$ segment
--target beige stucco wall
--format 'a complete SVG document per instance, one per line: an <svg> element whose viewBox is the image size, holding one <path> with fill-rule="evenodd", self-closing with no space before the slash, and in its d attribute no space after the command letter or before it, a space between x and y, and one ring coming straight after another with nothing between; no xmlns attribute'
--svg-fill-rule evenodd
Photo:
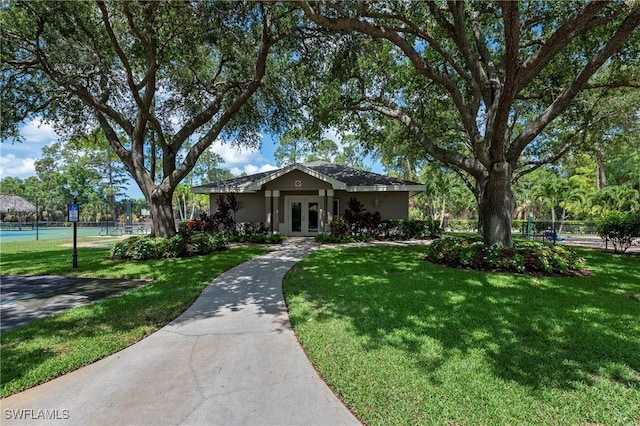
<svg viewBox="0 0 640 426"><path fill-rule="evenodd" d="M245 193L237 194L241 207L236 216L237 222L263 222L270 226L271 220L275 221L272 228L276 231L286 232L287 228L285 221L288 216L285 205L286 197L291 196L303 196L318 197L321 218L323 218L325 202L330 217L333 211L333 199L339 199L339 214L343 215L349 199L354 196L360 200L368 211L373 213L379 211L383 219L406 219L408 215L408 192L393 192L377 191L356 193L338 190L334 190L333 196L319 197L319 190L332 190L332 185L300 171L294 170L265 184L259 193ZM215 201L217 194L212 194L210 198L210 206L211 212L215 211L217 207ZM265 197L265 191L278 191L278 197L273 199ZM329 223L321 219L320 229ZM271 204L273 200L273 212L271 212Z"/></svg>
<svg viewBox="0 0 640 426"><path fill-rule="evenodd" d="M357 193L342 191L336 191L333 198L340 199L340 215L343 215L348 206L347 204L349 199L354 196L360 201L369 212L373 213L379 211L381 215L382 219L404 219L408 218L408 192L373 192ZM376 199L378 200L378 205L374 204Z"/></svg>
<svg viewBox="0 0 640 426"><path fill-rule="evenodd" d="M236 195L241 208L237 213L236 220L238 222L265 222L265 197L263 192L259 193L241 193ZM216 199L219 194L212 194L210 197L210 212L213 214L217 209Z"/></svg>
<svg viewBox="0 0 640 426"><path fill-rule="evenodd" d="M322 189L331 189L331 185L328 183L297 170L294 170L264 185L263 189L270 190L290 191L301 192L312 190L317 194L317 190ZM300 186L296 187L295 185L296 181L300 181Z"/></svg>
<svg viewBox="0 0 640 426"><path fill-rule="evenodd" d="M383 219L406 219L408 215L408 192L377 192L355 193L343 191L335 191L333 197L328 197L328 211L332 212L333 199L339 199L340 216L344 214L349 199L354 196L363 203L366 209L371 212L379 211ZM237 222L266 222L266 204L264 192L254 193L237 194L241 207L237 214ZM286 190L281 190L277 206L278 220L282 225L285 221L285 196L298 195L318 196L318 189L312 190L307 188L292 191ZM210 207L212 214L217 208L215 201L217 195L210 196ZM376 198L379 202L376 208L375 202Z"/></svg>

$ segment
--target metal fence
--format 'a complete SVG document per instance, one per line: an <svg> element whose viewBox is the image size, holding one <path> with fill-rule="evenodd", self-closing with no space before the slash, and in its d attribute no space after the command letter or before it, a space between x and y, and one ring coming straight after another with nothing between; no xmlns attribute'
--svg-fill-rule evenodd
<svg viewBox="0 0 640 426"><path fill-rule="evenodd" d="M55 197L19 197L12 195L0 195L0 230L4 239L13 238L18 238L14 232L22 233L26 236L33 234L37 240L42 230L44 235L64 234L64 228L72 228L72 223L68 221L68 206L73 201ZM110 203L100 200L94 200L88 201L78 200L79 210L78 228L86 229L86 234L109 235L116 235L149 233L151 229L151 223L148 204L144 202L135 202L126 199Z"/></svg>
<svg viewBox="0 0 640 426"><path fill-rule="evenodd" d="M592 235L597 234L597 227L595 221L578 221L574 220L568 221L557 221L553 222L549 220L533 220L531 223L531 234L541 234L545 231L550 230L565 234L588 235ZM476 232L478 228L478 222L476 218L475 220L449 220L445 222L445 230L453 232ZM512 223L512 232L517 233L527 234L528 220L514 220Z"/></svg>

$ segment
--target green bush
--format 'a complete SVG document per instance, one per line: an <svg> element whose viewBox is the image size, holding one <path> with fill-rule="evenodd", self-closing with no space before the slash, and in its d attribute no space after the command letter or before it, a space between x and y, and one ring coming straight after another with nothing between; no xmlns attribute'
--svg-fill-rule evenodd
<svg viewBox="0 0 640 426"><path fill-rule="evenodd" d="M487 246L478 238L464 239L466 240L448 238L434 241L427 249L426 261L457 267L462 267L483 270L507 271L520 273L531 272L555 275L570 275L584 272L586 264L583 258L569 248L562 246L529 241L525 242L516 242L513 248L505 248L501 246Z"/></svg>
<svg viewBox="0 0 640 426"><path fill-rule="evenodd" d="M160 238L148 236L144 236L137 240L133 247L131 259L136 260L143 260L156 259L165 257L168 244L168 240L164 238Z"/></svg>
<svg viewBox="0 0 640 426"><path fill-rule="evenodd" d="M332 219L329 225L330 229L330 234L336 238L343 237L350 233L349 228L345 222L345 220L340 216L336 216L332 218Z"/></svg>
<svg viewBox="0 0 640 426"><path fill-rule="evenodd" d="M185 233L178 233L171 238L168 242L167 246L166 257L175 258L179 258L188 255L187 244L188 239Z"/></svg>
<svg viewBox="0 0 640 426"><path fill-rule="evenodd" d="M110 258L118 260L143 260L156 259L168 257L172 258L208 254L226 248L228 244L228 237L224 234L212 234L205 232L197 231L186 234L178 234L168 240L163 238L156 238L148 236L133 236L116 243L110 253Z"/></svg>
<svg viewBox="0 0 640 426"><path fill-rule="evenodd" d="M474 231L477 227L477 220L451 220L448 224L449 230L456 232L467 232Z"/></svg>
<svg viewBox="0 0 640 426"><path fill-rule="evenodd" d="M597 231L599 236L606 242L611 242L615 252L624 252L633 245L636 244L636 240L640 239L640 213L622 212L610 212L597 220Z"/></svg>
<svg viewBox="0 0 640 426"><path fill-rule="evenodd" d="M443 232L438 221L431 219L425 220L399 220L403 238L410 239L437 238Z"/></svg>
<svg viewBox="0 0 640 426"><path fill-rule="evenodd" d="M342 235L324 234L320 234L315 237L316 241L320 243L335 244L349 243L360 242L368 242L372 240L371 236L365 235L348 235L350 234Z"/></svg>
<svg viewBox="0 0 640 426"><path fill-rule="evenodd" d="M132 259L135 246L141 237L139 236L132 236L116 243L112 249L110 253L110 258L118 260L125 259Z"/></svg>
<svg viewBox="0 0 640 426"><path fill-rule="evenodd" d="M220 234L214 234L198 231L200 232L194 232L189 235L186 245L186 252L188 256L202 255L225 249L228 245L229 241L227 234L222 233Z"/></svg>

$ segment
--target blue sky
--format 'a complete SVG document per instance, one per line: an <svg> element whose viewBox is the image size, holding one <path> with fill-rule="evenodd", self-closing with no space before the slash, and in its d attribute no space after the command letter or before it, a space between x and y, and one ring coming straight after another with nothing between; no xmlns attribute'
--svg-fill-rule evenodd
<svg viewBox="0 0 640 426"><path fill-rule="evenodd" d="M3 141L0 145L0 179L11 176L23 179L36 174L34 166L36 160L41 156L42 148L58 140L58 136L50 125L37 120L33 120L24 124L20 130L25 142L7 142ZM229 144L215 143L213 147L214 151L223 157L225 162L222 166L236 175L243 173L251 174L276 169L277 167L273 156L277 142L269 134L263 134L261 148L253 150L237 150ZM127 191L128 196L135 199L143 198L142 192L132 180ZM369 160L369 165L374 172L383 173L382 166ZM328 131L325 136L335 140L335 135Z"/></svg>

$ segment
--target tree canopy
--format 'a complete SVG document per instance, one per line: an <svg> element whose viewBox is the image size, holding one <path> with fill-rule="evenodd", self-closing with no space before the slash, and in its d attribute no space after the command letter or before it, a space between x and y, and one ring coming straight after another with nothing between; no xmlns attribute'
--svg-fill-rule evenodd
<svg viewBox="0 0 640 426"><path fill-rule="evenodd" d="M150 205L155 234L169 237L176 232L171 202L174 189L193 168L201 155L218 137L236 144L259 144L259 125L267 124L276 130L287 116L282 110L287 104L283 98L284 75L278 72L290 56L288 44L280 42L293 32L290 7L275 4L216 1L183 2L99 1L86 2L11 1L4 4L1 19L3 79L2 92L3 137L16 136L18 122L35 114L44 116L55 124L57 131L86 133L88 126L99 125L112 148L140 188ZM191 136L197 140L184 148Z"/></svg>
<svg viewBox="0 0 640 426"><path fill-rule="evenodd" d="M308 94L309 109L317 120L367 132L381 144L393 144L399 155L420 155L437 160L470 177L478 202L485 243L511 245L511 220L515 202L511 188L512 179L523 172L557 160L566 152L567 146L546 133L555 121L580 116L589 105L584 93L597 89L639 85L640 4L622 1L602 2L433 2L359 1L355 2L303 1L299 5L325 38L316 42L306 58L309 72L316 72L321 83L312 87L319 95ZM389 120L395 121L399 126L388 126Z"/></svg>
<svg viewBox="0 0 640 426"><path fill-rule="evenodd" d="M60 133L88 134L98 125L114 153L139 186L150 206L155 235L170 236L176 232L172 201L176 188L196 168L206 167L215 179L215 158L206 158L213 142L219 139L242 146L260 143L259 130L266 125L275 134L291 127L316 136L332 126L355 139L338 144L321 141L308 150L310 157L357 163L362 152L375 152L387 164L411 173L424 168L422 162L436 160L452 170L475 193L485 244L511 245L511 222L515 204L512 182L532 171L558 160L576 147L592 144L595 157L615 148L604 108L621 87L640 88L640 3L633 1L508 2L305 1L297 2L160 2L100 0L76 2L22 1L5 1L0 18L2 73L0 101L2 138L15 138L20 121L36 116L50 120ZM291 160L285 136L282 159ZM612 166L598 160L600 171ZM627 126L619 116L619 128Z"/></svg>

